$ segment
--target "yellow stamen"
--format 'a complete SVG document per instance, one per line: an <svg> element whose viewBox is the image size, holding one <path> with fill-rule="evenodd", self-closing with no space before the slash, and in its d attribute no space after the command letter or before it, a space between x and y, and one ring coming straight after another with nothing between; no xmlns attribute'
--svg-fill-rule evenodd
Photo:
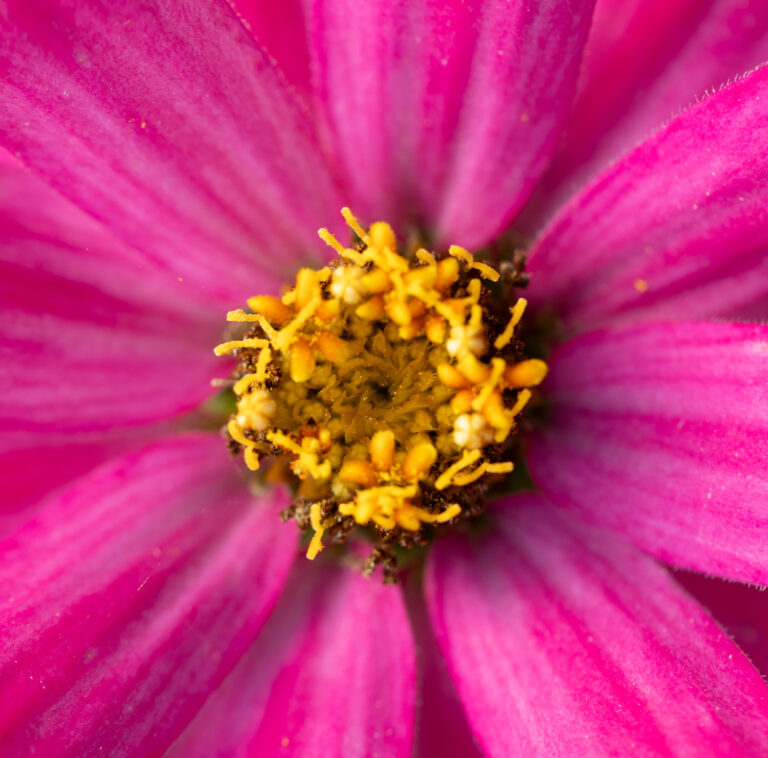
<svg viewBox="0 0 768 758"><path fill-rule="evenodd" d="M249 470L258 471L265 457L277 458L264 466L270 477L293 484L297 498L289 512L302 524L310 523L314 532L306 556L314 559L328 540L339 541L356 525L369 525L380 537L379 548L385 555L391 545L422 544L424 526L444 524L480 511L482 487L470 486L487 476L512 471L512 461L496 463L501 445L516 428L516 418L531 397L530 389L546 377L546 364L536 359L514 361L509 345L527 304L522 298L514 305L504 331L489 345L496 318L490 285L501 278L493 266L476 260L470 251L455 245L439 258L427 249L415 247L410 255L400 253L393 227L379 221L366 230L348 208L342 210L345 222L361 242L347 248L325 228L318 234L340 257L317 271L305 267L298 271L293 288L278 297L262 295L248 299L249 310L231 310L228 320L252 325L244 338L223 343L215 348L218 356L235 351L239 361L232 386L237 406L227 425L231 440L241 446ZM434 493L451 487L448 505ZM506 407L512 390L518 390L513 407Z"/></svg>
<svg viewBox="0 0 768 758"><path fill-rule="evenodd" d="M341 212L346 222L349 226L366 245L369 243L369 237L356 218L348 207L342 207Z"/></svg>
<svg viewBox="0 0 768 758"><path fill-rule="evenodd" d="M395 441L394 434L389 430L382 430L375 433L372 438L370 444L370 454L373 465L379 471L387 471L392 468L394 461Z"/></svg>
<svg viewBox="0 0 768 758"><path fill-rule="evenodd" d="M245 348L256 349L266 347L270 344L267 340L254 338L248 338L250 339L235 340L219 344L214 349L215 355L220 356L227 354L236 349Z"/></svg>
<svg viewBox="0 0 768 758"><path fill-rule="evenodd" d="M438 478L435 483L435 488L441 490L450 485L452 480L455 475L478 460L481 456L481 450L472 450L470 451L464 451L461 458L456 462L447 468Z"/></svg>
<svg viewBox="0 0 768 758"><path fill-rule="evenodd" d="M495 339L494 346L497 349L501 349L507 345L513 337L515 328L523 316L527 303L527 299L520 298L510 310L511 317L503 332Z"/></svg>
<svg viewBox="0 0 768 758"><path fill-rule="evenodd" d="M300 337L296 339L291 348L291 358L290 371L292 380L299 383L305 382L311 377L316 365L314 351L307 339Z"/></svg>
<svg viewBox="0 0 768 758"><path fill-rule="evenodd" d="M530 359L508 367L504 372L504 381L507 386L511 388L520 388L536 386L542 382L548 373L548 368L546 363L538 359Z"/></svg>
<svg viewBox="0 0 768 758"><path fill-rule="evenodd" d="M344 252L344 248L329 231L325 228L318 229L318 235L326 244L334 249L337 253L341 254Z"/></svg>
<svg viewBox="0 0 768 758"><path fill-rule="evenodd" d="M247 300L248 306L254 313L262 315L271 321L281 325L289 321L293 316L293 311L277 297L261 295L252 297Z"/></svg>

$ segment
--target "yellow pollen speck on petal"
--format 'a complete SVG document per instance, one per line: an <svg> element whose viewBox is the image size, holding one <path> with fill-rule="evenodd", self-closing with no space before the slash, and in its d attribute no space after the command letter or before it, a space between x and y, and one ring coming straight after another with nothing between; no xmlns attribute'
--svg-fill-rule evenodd
<svg viewBox="0 0 768 758"><path fill-rule="evenodd" d="M647 281L639 278L634 280L634 287L638 292L643 293L647 291L649 286Z"/></svg>
<svg viewBox="0 0 768 758"><path fill-rule="evenodd" d="M285 482L294 489L294 502L282 513L312 532L306 556L314 560L325 544L341 542L353 530L363 527L377 546L367 562L371 571L378 561L393 575L393 545L408 548L427 543L429 531L482 512L485 483L513 470L511 437L518 429L517 417L533 397L530 390L544 380L548 368L543 361L526 357L518 327L526 307L526 299L516 299L505 325L502 304L518 279L500 276L498 269L458 245L435 253L414 243L403 253L392 226L376 221L366 229L347 207L341 211L349 230L345 239L320 228L318 236L337 253L336 259L319 269L301 268L281 296L255 295L247 300L248 310L236 309L226 314L234 337L214 348L217 355L234 354L238 363L229 381L236 406L226 426L231 449L241 449L247 468L262 482Z"/></svg>

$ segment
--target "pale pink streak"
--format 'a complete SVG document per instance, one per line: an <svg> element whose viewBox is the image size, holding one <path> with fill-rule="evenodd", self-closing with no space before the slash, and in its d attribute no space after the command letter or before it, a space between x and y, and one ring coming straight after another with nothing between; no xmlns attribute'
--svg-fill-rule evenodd
<svg viewBox="0 0 768 758"><path fill-rule="evenodd" d="M170 752L168 758L263 757L284 755L299 758L348 758L352 756L410 757L413 737L415 673L413 641L400 589L383 585L379 576L366 579L353 568L329 565L320 558L315 564L299 563L274 614L250 650L222 686L216 690Z"/></svg>
<svg viewBox="0 0 768 758"><path fill-rule="evenodd" d="M768 691L756 670L711 618L677 586L664 569L616 537L587 527L570 515L553 508L537 495L520 495L493 506L494 529L478 537L454 535L437 543L430 557L427 575L427 602L436 632L474 729L488 756L640 756L761 755L768 749Z"/></svg>
<svg viewBox="0 0 768 758"><path fill-rule="evenodd" d="M601 324L645 318L700 318L735 314L757 306L767 315L768 274L768 68L763 68L688 110L573 197L530 248L531 301L554 308L569 331L590 329Z"/></svg>
<svg viewBox="0 0 768 758"><path fill-rule="evenodd" d="M441 244L447 240L474 247L489 241L524 202L552 152L570 104L592 9L592 0L543 1L528 5L494 0L487 2L377 0L361 3L350 0L312 0L308 20L317 93L331 133L332 144L347 185L350 203L365 219L387 218L403 231L405 222L415 220L433 231Z"/></svg>
<svg viewBox="0 0 768 758"><path fill-rule="evenodd" d="M316 228L336 218L342 202L318 147L311 119L284 86L284 80L224 0L131 0L107 6L94 0L67 2L44 0L34 6L10 0L1 21L0 141L66 195L106 225L117 237L141 250L154 260L174 263L177 276L206 287L211 298L223 303L252 294L254 287L273 289L289 267L317 250ZM265 281L262 267L272 272Z"/></svg>
<svg viewBox="0 0 768 758"><path fill-rule="evenodd" d="M585 335L562 346L552 357L547 382L548 423L530 439L529 464L536 483L556 502L574 510L589 521L619 533L649 553L672 564L749 582L768 584L768 434L768 326L713 323L662 323L637 325Z"/></svg>
<svg viewBox="0 0 768 758"><path fill-rule="evenodd" d="M197 435L161 441L138 454L103 466L55 499L2 546L0 614L0 687L7 696L0 699L0 752L17 756L33 745L38 756L158 755L169 745L250 644L273 607L296 552L295 530L280 523L276 508L286 503L280 491L258 503L232 472L227 453L216 436Z"/></svg>

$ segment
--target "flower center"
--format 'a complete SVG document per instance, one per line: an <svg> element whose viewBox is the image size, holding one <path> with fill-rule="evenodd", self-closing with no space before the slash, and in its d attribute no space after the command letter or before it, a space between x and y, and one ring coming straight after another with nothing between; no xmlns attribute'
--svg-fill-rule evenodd
<svg viewBox="0 0 768 758"><path fill-rule="evenodd" d="M339 254L337 259L320 270L300 269L294 287L280 298L260 295L248 299L249 311L230 311L228 321L249 323L241 338L216 346L216 355L234 353L239 361L232 377L237 407L226 428L234 446L243 450L246 465L255 472L269 458L271 480L290 478L296 496L284 516L313 531L306 556L313 560L326 543L341 542L355 527L367 527L376 546L364 568L368 571L383 562L386 576L394 577L394 546L409 548L426 542L428 531L483 511L483 494L494 478L512 471L511 450L516 420L548 369L543 361L526 358L515 331L527 304L522 298L505 308L500 273L459 246L451 246L446 254L436 256L421 247L407 255L400 252L392 227L379 221L365 231L346 207L342 212L357 241L347 249L323 228L318 235Z"/></svg>

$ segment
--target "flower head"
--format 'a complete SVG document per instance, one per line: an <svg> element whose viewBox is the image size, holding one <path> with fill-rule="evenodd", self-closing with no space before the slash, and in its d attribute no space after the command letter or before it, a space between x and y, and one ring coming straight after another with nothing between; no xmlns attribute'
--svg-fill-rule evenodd
<svg viewBox="0 0 768 758"><path fill-rule="evenodd" d="M51 755L411 755L443 755L765 754L768 722L766 687L747 657L663 564L745 582L767 584L768 333L765 318L768 68L750 69L764 59L768 13L760 3L577 0L253 3L218 0L55 0L32 4L9 0L0 14L0 107L3 327L0 415L4 488L0 665L7 697L0 708L0 753ZM398 588L359 576L379 563ZM320 260L316 232L323 224L332 259ZM302 546L281 511L307 532Z"/></svg>

